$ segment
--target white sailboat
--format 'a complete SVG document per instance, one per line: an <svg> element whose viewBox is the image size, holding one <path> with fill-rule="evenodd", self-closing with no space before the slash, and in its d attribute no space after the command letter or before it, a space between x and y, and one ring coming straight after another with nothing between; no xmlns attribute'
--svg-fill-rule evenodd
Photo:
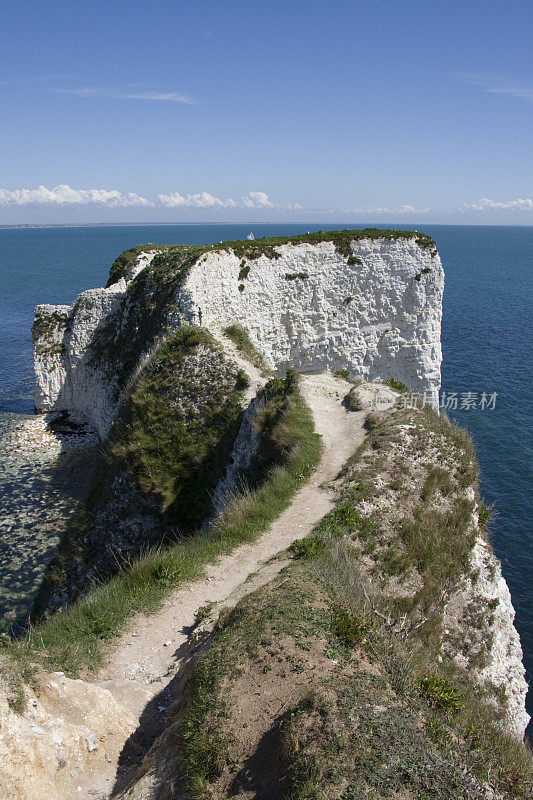
<svg viewBox="0 0 533 800"><path fill-rule="evenodd" d="M246 238L249 240L254 240L255 238L253 231L250 231Z"/></svg>

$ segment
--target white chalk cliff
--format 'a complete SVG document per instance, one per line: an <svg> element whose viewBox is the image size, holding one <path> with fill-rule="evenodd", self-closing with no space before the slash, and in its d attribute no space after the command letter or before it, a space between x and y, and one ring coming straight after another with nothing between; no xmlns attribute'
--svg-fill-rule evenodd
<svg viewBox="0 0 533 800"><path fill-rule="evenodd" d="M175 298L181 310L180 322L222 328L235 322L244 328L270 368L293 367L302 372L347 368L352 376L364 380L396 378L417 391L433 393L439 390L441 357L440 330L444 276L438 253L412 238L395 239L381 238L358 239L351 242L352 258L346 258L331 241L285 243L276 246L276 256L260 255L248 261L229 248L206 250L191 265ZM94 335L113 319L118 326L128 307L128 286L155 255L154 249L139 253L128 274L110 287L83 292L72 307L38 306L36 319L46 324L34 327L34 344L36 383L35 404L37 411L68 410L73 416L87 421L104 436L116 414L119 391L112 378L94 361ZM238 278L244 263L250 268L245 278Z"/></svg>

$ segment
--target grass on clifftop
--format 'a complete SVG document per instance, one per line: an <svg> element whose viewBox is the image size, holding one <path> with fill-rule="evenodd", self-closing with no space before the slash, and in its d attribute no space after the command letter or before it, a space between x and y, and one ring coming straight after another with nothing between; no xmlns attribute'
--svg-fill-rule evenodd
<svg viewBox="0 0 533 800"><path fill-rule="evenodd" d="M352 258L351 264L362 264L359 258L353 257L350 245L351 242L368 239L387 239L391 240L414 239L421 247L435 251L436 245L434 240L426 234L414 231L371 228L312 232L290 236L271 237L252 240L230 240L215 244L193 245L157 245L153 244L139 245L123 252L115 260L111 268L107 286L114 284L122 277L126 276L138 257L142 252L155 250L159 253L183 257L188 256L196 260L204 253L231 250L240 258L252 261L263 255L275 259L280 257L275 248L284 244L317 243L328 241L333 242L337 250L348 258ZM239 279L245 279L250 271L250 265L242 264Z"/></svg>
<svg viewBox="0 0 533 800"><path fill-rule="evenodd" d="M66 610L30 631L26 640L14 643L11 648L14 656L40 660L48 669L59 669L75 677L83 668L96 669L101 663L103 645L121 632L132 615L137 612L155 610L170 591L184 582L201 578L204 565L215 562L222 554L231 552L236 546L256 539L289 504L294 493L306 482L318 463L321 451L320 438L315 432L311 413L298 391L295 373L290 373L286 380L277 382L271 395L272 401L282 402L283 410L273 433L285 453L284 463L271 468L262 485L252 492L236 498L219 521L208 531L165 549L146 555Z"/></svg>
<svg viewBox="0 0 533 800"><path fill-rule="evenodd" d="M366 228L364 229L353 229L326 231L321 231L305 234L290 236L263 238L250 241L246 240L224 242L207 248L216 250L233 250L238 257L253 261L263 255L273 259L281 257L275 248L286 244L295 245L305 243L318 244L322 242L332 242L338 252L348 258L353 258L351 246L352 242L371 239L386 239L391 240L414 239L419 246L436 253L436 243L430 236L414 231ZM362 263L356 257L352 263Z"/></svg>

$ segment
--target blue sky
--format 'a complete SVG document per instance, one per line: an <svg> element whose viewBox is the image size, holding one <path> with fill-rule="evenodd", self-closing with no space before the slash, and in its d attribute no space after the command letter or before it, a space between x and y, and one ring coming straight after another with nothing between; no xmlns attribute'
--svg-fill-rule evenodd
<svg viewBox="0 0 533 800"><path fill-rule="evenodd" d="M3 5L0 88L3 124L0 133L0 224L26 222L275 220L440 222L478 224L533 224L533 60L531 56L533 6L529 0L449 0L445 3L410 0L331 2L210 0L42 2L23 1Z"/></svg>

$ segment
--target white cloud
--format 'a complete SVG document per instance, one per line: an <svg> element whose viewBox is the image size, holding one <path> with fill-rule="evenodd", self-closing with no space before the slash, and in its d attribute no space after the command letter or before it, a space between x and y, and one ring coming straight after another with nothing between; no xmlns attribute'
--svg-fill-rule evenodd
<svg viewBox="0 0 533 800"><path fill-rule="evenodd" d="M367 208L340 209L340 213L351 214L374 215L399 215L422 214L430 213L431 209L427 208L416 208L411 205L405 204L400 207L394 208L387 207Z"/></svg>
<svg viewBox="0 0 533 800"><path fill-rule="evenodd" d="M529 198L519 198L515 200L507 201L494 201L487 198L483 198L477 202L467 203L463 203L459 210L462 212L475 211L490 211L494 210L515 211L533 211L533 199Z"/></svg>
<svg viewBox="0 0 533 800"><path fill-rule="evenodd" d="M167 194L160 194L156 197L161 205L169 208L180 207L213 208L211 207L233 207L237 205L231 198L224 200L218 197L214 196L208 192L204 192L193 194L182 195L178 192L172 192Z"/></svg>
<svg viewBox="0 0 533 800"><path fill-rule="evenodd" d="M242 198L242 204L248 208L275 208L274 203L271 202L268 195L264 192L260 191L251 191Z"/></svg>
<svg viewBox="0 0 533 800"><path fill-rule="evenodd" d="M197 102L185 94L174 92L152 91L139 91L117 88L91 87L57 88L45 88L44 91L60 94L74 95L82 98L99 97L126 100L143 100L162 101L193 105Z"/></svg>
<svg viewBox="0 0 533 800"><path fill-rule="evenodd" d="M85 205L92 204L116 207L152 206L154 204L146 198L132 192L124 194L117 190L93 189L74 189L67 185L62 184L50 189L42 185L34 189L20 189L10 190L0 188L0 206L52 205Z"/></svg>
<svg viewBox="0 0 533 800"><path fill-rule="evenodd" d="M66 184L60 184L52 188L41 185L35 188L10 189L0 188L0 207L47 206L89 206L133 208L151 207L156 208L232 209L237 208L261 211L276 209L281 212L307 209L299 204L273 203L265 192L257 191L250 191L237 202L231 198L221 198L206 191L184 194L177 192L159 193L154 201L134 192L124 192L114 189L75 189ZM507 201L495 201L488 198L483 198L474 202L463 202L457 209L439 209L441 214L462 213L533 212L533 198L519 198ZM409 204L404 204L398 207L352 208L336 209L332 207L320 209L322 213L350 215L371 216L405 217L425 215L437 209L419 208Z"/></svg>

